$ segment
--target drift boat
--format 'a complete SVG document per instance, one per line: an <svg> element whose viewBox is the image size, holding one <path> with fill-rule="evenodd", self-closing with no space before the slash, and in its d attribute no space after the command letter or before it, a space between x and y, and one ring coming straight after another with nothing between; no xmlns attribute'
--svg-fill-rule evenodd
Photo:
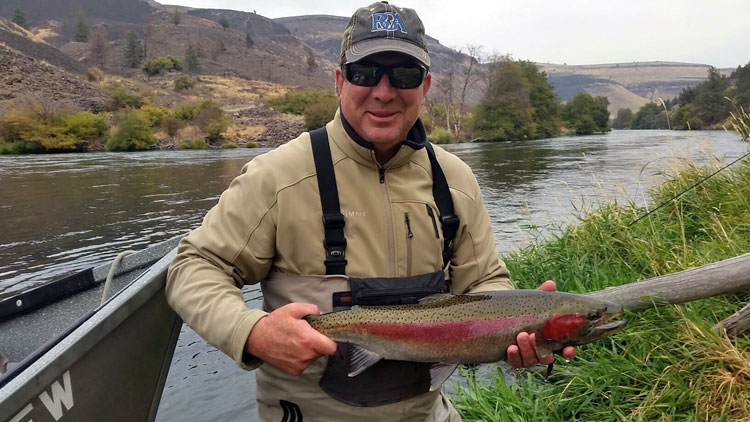
<svg viewBox="0 0 750 422"><path fill-rule="evenodd" d="M176 253L178 236L147 249L114 261L115 271L110 271L111 264L94 267L22 292L0 300L0 422L50 421L154 421L182 322L167 304L163 291L168 267Z"/></svg>

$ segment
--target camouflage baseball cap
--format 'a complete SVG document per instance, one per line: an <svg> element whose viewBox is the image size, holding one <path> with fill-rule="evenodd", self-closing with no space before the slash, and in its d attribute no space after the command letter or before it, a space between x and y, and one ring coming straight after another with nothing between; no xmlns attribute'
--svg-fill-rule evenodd
<svg viewBox="0 0 750 422"><path fill-rule="evenodd" d="M409 8L400 8L385 1L381 1L358 9L351 18L344 32L340 57L341 63L349 63L358 61L372 54L388 51L403 53L413 57L426 66L430 67L430 61L423 23L414 10Z"/></svg>

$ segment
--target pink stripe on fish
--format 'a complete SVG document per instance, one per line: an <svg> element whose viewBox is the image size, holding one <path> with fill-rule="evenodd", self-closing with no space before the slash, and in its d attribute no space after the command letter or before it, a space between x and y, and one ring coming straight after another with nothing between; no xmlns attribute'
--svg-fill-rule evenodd
<svg viewBox="0 0 750 422"><path fill-rule="evenodd" d="M540 318L534 315L526 315L499 319L455 321L444 321L425 323L388 323L368 322L351 325L351 331L362 334L368 334L390 340L399 341L424 342L434 342L465 341L488 336Z"/></svg>

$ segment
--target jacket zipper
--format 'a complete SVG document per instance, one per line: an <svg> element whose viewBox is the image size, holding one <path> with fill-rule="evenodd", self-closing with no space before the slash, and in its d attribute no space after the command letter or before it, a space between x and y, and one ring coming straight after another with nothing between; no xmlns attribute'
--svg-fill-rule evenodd
<svg viewBox="0 0 750 422"><path fill-rule="evenodd" d="M405 211L404 216L406 227L406 239L407 251L406 255L407 261L407 277L412 276L412 239L414 236L411 230L410 223L409 213Z"/></svg>
<svg viewBox="0 0 750 422"><path fill-rule="evenodd" d="M437 225L434 213L432 209L429 204L425 204L427 211L427 212L431 219L434 231L436 238L440 239L439 238L439 234Z"/></svg>
<svg viewBox="0 0 750 422"><path fill-rule="evenodd" d="M378 169L381 192L386 222L384 230L385 230L387 251L387 273L389 277L396 277L396 258L394 232L394 226L393 217L391 212L387 186L385 175L385 168L381 166Z"/></svg>

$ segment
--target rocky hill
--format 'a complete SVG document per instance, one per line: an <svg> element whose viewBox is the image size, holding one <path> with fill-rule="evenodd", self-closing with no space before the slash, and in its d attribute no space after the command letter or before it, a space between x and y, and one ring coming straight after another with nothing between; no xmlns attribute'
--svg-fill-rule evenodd
<svg viewBox="0 0 750 422"><path fill-rule="evenodd" d="M62 2L51 0L3 0L0 4L0 16L11 18L16 8L23 10L32 27L33 36L10 31L0 32L0 41L18 51L71 72L79 72L94 64L109 73L142 78L140 70L126 67L123 55L126 34L132 30L138 34L145 47L146 58L170 54L182 60L189 45L198 53L202 74L240 78L306 88L326 88L332 86L332 74L338 63L341 36L348 21L347 17L324 15L301 16L269 19L255 13L216 9L200 9L162 5L153 0L73 0ZM565 102L581 91L609 97L611 113L625 107L635 110L647 102L675 97L684 87L696 85L705 79L708 66L682 63L650 62L582 66L537 64L548 76L559 98ZM428 36L428 47L431 53L433 81L430 98L440 102L449 97L458 102L468 69L472 67L472 76L466 94L466 102L471 105L480 101L486 89L488 76L487 64L472 63L469 56L443 45L438 40ZM83 11L88 27L103 24L106 51L99 58L92 55L92 43L70 42L76 13ZM181 18L177 25L173 20L174 11L179 11ZM307 63L310 55L314 58L314 66Z"/></svg>
<svg viewBox="0 0 750 422"><path fill-rule="evenodd" d="M47 44L34 40L29 33L12 23L0 18L0 116L13 107L21 106L29 102L40 101L59 108L70 108L80 110L102 110L107 97L97 88L81 79L77 72L79 68L77 63Z"/></svg>

